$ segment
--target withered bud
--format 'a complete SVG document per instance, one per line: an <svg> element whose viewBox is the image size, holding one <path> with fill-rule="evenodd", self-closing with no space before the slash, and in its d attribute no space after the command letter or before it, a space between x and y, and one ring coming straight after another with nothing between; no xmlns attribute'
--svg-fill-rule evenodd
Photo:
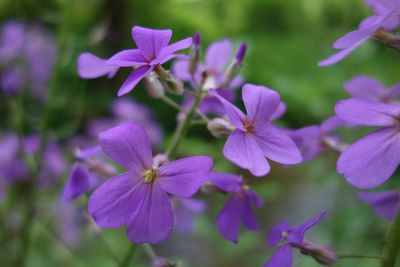
<svg viewBox="0 0 400 267"><path fill-rule="evenodd" d="M167 156L163 154L158 154L154 157L153 158L153 162L152 167L153 169L157 169L159 167L163 165L169 161Z"/></svg>
<svg viewBox="0 0 400 267"><path fill-rule="evenodd" d="M164 95L165 91L163 86L161 82L160 82L156 73L154 72L149 73L144 79L144 84L147 92L150 97L155 98L159 98Z"/></svg>
<svg viewBox="0 0 400 267"><path fill-rule="evenodd" d="M222 118L216 118L207 123L207 127L213 136L217 137L221 137L225 135L229 135L235 128L231 123L226 120Z"/></svg>
<svg viewBox="0 0 400 267"><path fill-rule="evenodd" d="M158 65L155 69L155 71L158 75L159 79L166 89L171 93L178 95L182 95L184 91L183 83L179 80L177 79L171 74L165 70L162 66Z"/></svg>
<svg viewBox="0 0 400 267"><path fill-rule="evenodd" d="M315 244L307 240L303 240L302 244L297 246L302 254L307 255L312 257L319 263L323 265L331 265L336 262L338 258L335 252L329 247L325 245L321 245Z"/></svg>

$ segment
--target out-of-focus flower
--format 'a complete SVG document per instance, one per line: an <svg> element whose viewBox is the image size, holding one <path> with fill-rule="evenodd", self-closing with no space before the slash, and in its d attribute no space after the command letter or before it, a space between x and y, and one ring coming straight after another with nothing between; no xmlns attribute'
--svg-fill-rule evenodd
<svg viewBox="0 0 400 267"><path fill-rule="evenodd" d="M53 211L55 215L55 219L57 224L57 234L62 241L70 248L77 248L80 244L82 238L81 233L81 227L85 221L83 214L83 210L81 210L71 203L67 203L63 202L64 203L58 203L53 207Z"/></svg>
<svg viewBox="0 0 400 267"><path fill-rule="evenodd" d="M112 178L97 188L90 198L88 206L89 212L97 224L101 227L113 228L127 225L127 233L130 240L136 243L158 243L164 240L170 235L173 225L173 214L171 201L168 194L179 197L188 198L195 194L204 182L212 165L212 159L205 156L195 156L165 163L157 168L153 168L152 150L147 136L143 127L133 122L125 122L109 130L100 134L99 138L102 149L110 157L129 171Z"/></svg>
<svg viewBox="0 0 400 267"><path fill-rule="evenodd" d="M229 120L236 128L229 136L224 147L224 156L229 160L241 167L247 169L255 176L262 176L267 174L270 170L270 166L266 158L284 164L295 164L301 162L301 154L293 140L282 130L271 124L272 115L276 113L280 103L280 96L274 91L265 87L248 84L243 86L242 97L247 111L247 115L224 98L219 95L217 91L213 90L209 91L211 95L215 96L223 105Z"/></svg>
<svg viewBox="0 0 400 267"><path fill-rule="evenodd" d="M334 48L340 51L332 56L319 62L319 66L329 66L341 60L349 54L364 42L374 36L375 32L381 29L389 31L393 30L400 25L399 13L400 9L400 2L397 0L365 0L367 5L372 8L374 15L363 20L360 24L358 29L348 33L336 41L333 45Z"/></svg>
<svg viewBox="0 0 400 267"><path fill-rule="evenodd" d="M118 124L123 121L130 120L134 121L140 124L144 127L152 145L156 147L160 146L163 138L163 131L159 125L154 119L152 111L146 106L127 98L123 98L112 101L111 110L114 118L103 118L95 119L89 122L88 130L89 136L96 138L99 133L108 129Z"/></svg>
<svg viewBox="0 0 400 267"><path fill-rule="evenodd" d="M194 214L199 213L205 212L206 206L205 202L197 199L174 198L174 204L175 226L176 230L181 233L187 233L193 230L194 224Z"/></svg>
<svg viewBox="0 0 400 267"><path fill-rule="evenodd" d="M278 246L278 250L273 255L270 259L263 267L291 267L293 263L293 248L299 249L301 253L312 257L321 264L328 265L332 264L337 261L337 257L334 251L327 246L314 244L309 241L304 239L305 232L322 220L326 213L324 210L317 216L303 224L295 227L290 227L286 221L277 224L269 231L267 241L268 245L272 247Z"/></svg>
<svg viewBox="0 0 400 267"><path fill-rule="evenodd" d="M242 179L240 176L224 173L210 172L208 179L213 185L223 192L228 192L232 194L229 199L221 210L217 217L217 223L216 221L217 228L221 235L226 239L234 243L238 243L239 227L241 221L245 227L250 230L255 231L259 230L259 225L253 212L252 206L260 207L263 205L263 201L257 194L244 184Z"/></svg>
<svg viewBox="0 0 400 267"><path fill-rule="evenodd" d="M21 150L21 146L19 142L18 138L16 134L10 132L3 134L0 138L0 148L1 146L0 155L0 179L4 181L4 184L22 181L26 180L28 177L28 170L25 164L19 156Z"/></svg>
<svg viewBox="0 0 400 267"><path fill-rule="evenodd" d="M312 159L321 153L327 149L325 148L331 148L337 151L341 151L344 149L343 145L339 142L339 138L330 134L330 133L345 123L341 119L336 116L332 116L324 121L321 125L315 125L307 126L297 130L289 131L289 135L300 149L302 154L303 161L307 161Z"/></svg>
<svg viewBox="0 0 400 267"><path fill-rule="evenodd" d="M370 77L366 76L356 76L350 80L345 83L344 87L346 91L347 91L351 98L364 99L377 101L384 102L396 102L400 96L400 83L397 83L391 87L387 88L380 82Z"/></svg>
<svg viewBox="0 0 400 267"><path fill-rule="evenodd" d="M124 50L116 54L106 61L88 53L82 54L78 60L78 71L82 78L94 78L106 75L110 77L117 71L119 67L133 67L135 68L118 91L118 96L124 95L130 92L143 78L160 65L180 55L174 53L189 47L192 43L192 38L187 38L173 44L168 45L172 36L172 30L157 30L134 26L132 29L132 37L138 48L134 49Z"/></svg>
<svg viewBox="0 0 400 267"><path fill-rule="evenodd" d="M45 100L47 93L47 84L51 76L53 70L53 66L57 56L57 50L54 39L50 33L39 24L27 24L20 21L9 21L3 25L0 31L0 84L3 91L8 94L14 94L25 88L30 90L37 98Z"/></svg>
<svg viewBox="0 0 400 267"><path fill-rule="evenodd" d="M382 192L362 192L358 193L359 199L366 203L370 205L377 215L378 214L382 218L390 220L394 220L395 217L399 211L400 207L400 191L384 191Z"/></svg>
<svg viewBox="0 0 400 267"><path fill-rule="evenodd" d="M364 189L378 186L388 180L396 169L400 162L400 146L399 123L400 105L384 103L368 100L358 99L340 100L336 105L335 112L340 118L349 123L356 125L379 127L380 128L365 136L346 148L340 156L337 163L337 171L345 177L349 183L358 188Z"/></svg>

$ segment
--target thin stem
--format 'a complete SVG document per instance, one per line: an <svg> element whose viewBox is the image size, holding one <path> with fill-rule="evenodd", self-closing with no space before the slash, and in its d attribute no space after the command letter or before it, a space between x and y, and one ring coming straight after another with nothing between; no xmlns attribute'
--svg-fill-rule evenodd
<svg viewBox="0 0 400 267"><path fill-rule="evenodd" d="M381 255L376 255L360 254L340 254L336 256L340 259L348 259L357 258L374 259L381 259L384 257Z"/></svg>
<svg viewBox="0 0 400 267"><path fill-rule="evenodd" d="M178 104L172 99L169 97L165 95L164 95L159 98L165 103L172 107L181 112L186 113L186 111Z"/></svg>
<svg viewBox="0 0 400 267"><path fill-rule="evenodd" d="M397 256L400 249L400 212L398 212L395 219L394 220L387 233L387 234L383 250L383 256L380 267L394 267L395 265Z"/></svg>
<svg viewBox="0 0 400 267"><path fill-rule="evenodd" d="M184 121L179 124L174 134L172 141L165 154L169 157L173 157L173 156L177 149L181 141L185 136L190 126L192 120L201 101L203 93L203 90L202 85L196 90L196 94L193 102L190 108L185 117Z"/></svg>
<svg viewBox="0 0 400 267"><path fill-rule="evenodd" d="M151 260L154 260L158 258L157 254L156 253L151 245L147 243L146 243L142 245L144 246L143 247L145 251Z"/></svg>
<svg viewBox="0 0 400 267"><path fill-rule="evenodd" d="M127 253L121 263L120 265L119 263L119 267L125 267L129 266L130 263L134 255L134 253L136 250L137 246L133 244L132 243Z"/></svg>

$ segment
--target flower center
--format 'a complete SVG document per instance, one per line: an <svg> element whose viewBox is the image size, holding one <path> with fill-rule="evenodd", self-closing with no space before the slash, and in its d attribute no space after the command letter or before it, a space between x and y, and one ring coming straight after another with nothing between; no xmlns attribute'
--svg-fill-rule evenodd
<svg viewBox="0 0 400 267"><path fill-rule="evenodd" d="M244 124L245 132L251 132L253 129L252 123L248 121L247 120Z"/></svg>
<svg viewBox="0 0 400 267"><path fill-rule="evenodd" d="M144 182L148 184L154 182L154 181L157 177L157 174L155 170L153 169L147 169L149 170L145 170L143 174L144 176Z"/></svg>

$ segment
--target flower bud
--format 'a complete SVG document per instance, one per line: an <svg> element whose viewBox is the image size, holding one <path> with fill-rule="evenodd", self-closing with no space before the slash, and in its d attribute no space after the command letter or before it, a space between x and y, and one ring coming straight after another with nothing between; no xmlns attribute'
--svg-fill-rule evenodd
<svg viewBox="0 0 400 267"><path fill-rule="evenodd" d="M155 98L159 98L164 95L164 88L162 84L159 80L156 73L154 72L149 73L144 79L144 84L147 92L150 97Z"/></svg>
<svg viewBox="0 0 400 267"><path fill-rule="evenodd" d="M301 253L312 257L319 263L323 265L330 265L334 263L338 260L338 258L335 252L329 247L325 245L321 245L315 244L307 240L303 240L303 242L297 247L299 248Z"/></svg>
<svg viewBox="0 0 400 267"><path fill-rule="evenodd" d="M166 155L162 154L157 154L154 158L153 156L153 161L152 168L155 169L156 169L168 162L168 157Z"/></svg>
<svg viewBox="0 0 400 267"><path fill-rule="evenodd" d="M155 71L159 77L160 81L169 92L178 95L182 95L184 91L183 84L182 82L177 79L171 74L165 70L162 66L158 65L155 70Z"/></svg>
<svg viewBox="0 0 400 267"><path fill-rule="evenodd" d="M196 72L200 58L200 46L201 40L200 33L196 32L193 38L193 44L190 56L189 65L189 72L190 74L194 74Z"/></svg>
<svg viewBox="0 0 400 267"><path fill-rule="evenodd" d="M231 123L222 118L216 118L207 123L207 127L211 134L216 137L220 137L224 135L229 135L235 128Z"/></svg>
<svg viewBox="0 0 400 267"><path fill-rule="evenodd" d="M228 88L231 82L236 76L238 74L242 64L247 48L246 43L243 42L240 46L238 50L234 60L232 62L228 67L226 71L226 75L223 83L222 88Z"/></svg>
<svg viewBox="0 0 400 267"><path fill-rule="evenodd" d="M165 259L161 257L157 257L157 258L153 260L152 265L154 267L178 267L179 265L180 264L171 263L169 262Z"/></svg>

